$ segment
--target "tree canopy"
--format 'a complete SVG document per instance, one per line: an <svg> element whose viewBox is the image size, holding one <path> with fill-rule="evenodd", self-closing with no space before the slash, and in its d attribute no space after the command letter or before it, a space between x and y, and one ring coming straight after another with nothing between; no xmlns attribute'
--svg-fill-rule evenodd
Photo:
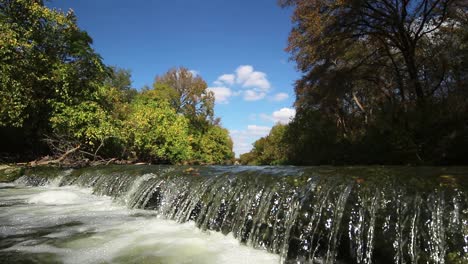
<svg viewBox="0 0 468 264"><path fill-rule="evenodd" d="M287 50L303 75L295 82L296 116L288 125L275 125L268 136L255 142L252 151L241 156L242 164L466 164L468 153L468 4L462 0L367 0L345 1L305 0L281 0L280 5L294 9L292 17L293 27L289 37ZM92 47L92 38L77 26L77 19L72 10L65 13L47 8L41 0L2 0L0 4L0 135L0 157L9 156L16 160L28 160L46 155L72 154L83 160L123 159L133 161L210 164L231 162L233 158L231 137L214 113L214 96L201 76L183 67L173 68L155 78L153 86L138 90L132 87L130 70L106 65Z"/></svg>
<svg viewBox="0 0 468 264"><path fill-rule="evenodd" d="M77 19L72 10L65 13L47 8L42 1L6 0L0 2L0 133L2 139L1 154L21 160L36 158L42 155L68 155L72 149L76 158L83 160L125 159L132 161L145 161L161 163L225 163L233 159L232 142L227 131L221 127L214 117L214 95L207 90L206 82L183 67L171 69L165 74L156 78L153 89L136 90L132 86L130 70L104 65L101 58L92 48L92 38L77 26Z"/></svg>
<svg viewBox="0 0 468 264"><path fill-rule="evenodd" d="M41 1L7 0L0 2L0 103L0 116L1 136L5 138L17 137L22 138L23 143L4 146L6 150L32 148L41 144L37 140L41 134L50 132L50 124L44 121L49 119L55 104L61 104L68 105L77 104L90 97L105 76L106 68L103 64L100 57L91 47L92 40L86 32L79 29L76 23L76 17L72 11L64 13L46 8ZM8 145L12 140L6 140Z"/></svg>
<svg viewBox="0 0 468 264"><path fill-rule="evenodd" d="M287 49L303 75L295 84L297 116L288 127L283 145L287 146L289 162L297 164L346 164L351 163L366 164L370 163L393 164L466 164L461 157L467 155L468 138L467 65L467 1L448 0L370 1L280 0L282 7L292 7L294 11L292 17L293 25Z"/></svg>
<svg viewBox="0 0 468 264"><path fill-rule="evenodd" d="M186 68L181 67L179 68L173 68L161 76L157 76L155 81L153 87L157 96L167 98L176 111L190 118L191 125L201 130L205 125L213 122L214 118L214 95L212 91L207 90L208 86L204 80Z"/></svg>

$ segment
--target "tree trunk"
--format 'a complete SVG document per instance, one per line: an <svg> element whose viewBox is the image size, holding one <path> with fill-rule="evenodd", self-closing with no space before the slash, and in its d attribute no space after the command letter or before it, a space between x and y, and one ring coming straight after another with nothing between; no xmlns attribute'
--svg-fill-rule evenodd
<svg viewBox="0 0 468 264"><path fill-rule="evenodd" d="M416 96L416 101L418 106L423 107L425 104L425 96L424 91L418 76L418 70L416 65L415 56L416 43L407 43L405 49L407 50L402 50L409 77L410 86L413 88Z"/></svg>

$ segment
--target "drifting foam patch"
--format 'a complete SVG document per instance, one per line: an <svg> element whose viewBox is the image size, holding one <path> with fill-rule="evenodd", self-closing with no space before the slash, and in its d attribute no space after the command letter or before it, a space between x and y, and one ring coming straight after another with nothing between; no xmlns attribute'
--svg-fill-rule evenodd
<svg viewBox="0 0 468 264"><path fill-rule="evenodd" d="M79 202L80 198L79 197L76 193L68 191L48 191L34 195L30 198L29 198L27 202L31 204L39 204L60 205L75 204Z"/></svg>

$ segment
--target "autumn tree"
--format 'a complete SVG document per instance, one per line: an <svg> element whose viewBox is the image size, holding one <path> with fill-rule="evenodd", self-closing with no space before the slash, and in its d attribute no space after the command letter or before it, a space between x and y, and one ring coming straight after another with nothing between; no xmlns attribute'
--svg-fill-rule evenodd
<svg viewBox="0 0 468 264"><path fill-rule="evenodd" d="M291 5L295 7L293 18L295 25L290 35L288 51L292 53L300 70L306 73L316 66L331 64L330 67L340 67L340 58L352 65L346 67L351 71L376 59L386 57L392 64L388 66L393 68L401 98L405 100L408 96L423 104L426 97L431 95L438 87L440 82L428 82L423 75L424 68L422 61L425 59L421 53L425 40L432 37L443 28L454 27L456 21L450 18L461 11L456 5L457 1L449 0L375 1L334 1L312 0L286 0L281 2L285 6ZM353 48L362 43L366 44L367 51L357 59L350 61L346 57Z"/></svg>
<svg viewBox="0 0 468 264"><path fill-rule="evenodd" d="M465 123L467 103L463 96L465 89L461 84L466 82L466 70L459 71L463 66L462 58L466 52L466 45L462 44L465 38L467 5L464 1L450 0L368 1L280 0L283 7L291 6L295 9L292 18L294 25L289 38L288 50L304 75L296 84L296 103L297 113L294 126L308 128L301 123L313 125L313 120L307 121L307 116L318 116L324 123L336 123L336 137L329 146L336 150L335 154L346 153L344 161L362 162L365 158L354 160L358 155L349 155L369 148L386 145L379 153L388 157L376 162L389 161L397 163L429 162L445 160L454 149L448 146L454 142L467 143L462 139L466 131ZM296 138L317 137L303 133L310 129L297 130ZM428 133L428 129L436 129L437 133Z"/></svg>
<svg viewBox="0 0 468 264"><path fill-rule="evenodd" d="M201 77L194 74L186 68L181 67L179 68L173 68L163 75L156 77L153 87L157 96L164 97L169 100L170 103L177 113L181 113L191 120L191 125L198 129L202 129L207 124L214 122L214 94L207 90L207 84Z"/></svg>

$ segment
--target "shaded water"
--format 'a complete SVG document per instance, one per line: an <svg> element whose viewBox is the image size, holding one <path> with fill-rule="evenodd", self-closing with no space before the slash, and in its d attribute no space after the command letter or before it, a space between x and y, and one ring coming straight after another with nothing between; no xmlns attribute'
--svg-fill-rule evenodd
<svg viewBox="0 0 468 264"><path fill-rule="evenodd" d="M14 249L23 252L47 254L39 257L61 257L57 261L93 263L107 261L125 263L140 258L151 263L182 263L182 259L189 259L189 263L255 263L279 263L468 263L468 168L333 168L257 167L221 167L121 166L63 171L38 169L27 172L16 184L43 185L52 182L58 187L0 189L2 206L1 223L1 254L15 258ZM76 200L87 198L74 210L79 212L66 227L58 220L56 229L52 224L55 220L69 217ZM44 238L57 235L63 228L70 247ZM15 231L10 230L36 230L37 234L17 241ZM251 251L235 243L232 237L251 248L262 249L267 251ZM182 258L178 259L158 255L168 251ZM86 187L99 197L81 193ZM19 193L32 191L36 194L24 194L25 198L15 198ZM21 217L26 211L29 218L24 222ZM86 258L84 252L91 252L92 257ZM164 244L169 237L173 243ZM48 199L54 200L52 208L49 203ZM122 209L121 204L133 210ZM39 225L30 227L30 221ZM93 205L105 201L106 205ZM206 234L205 230L218 231ZM109 248L101 248L109 242ZM10 205L9 200L17 201Z"/></svg>

